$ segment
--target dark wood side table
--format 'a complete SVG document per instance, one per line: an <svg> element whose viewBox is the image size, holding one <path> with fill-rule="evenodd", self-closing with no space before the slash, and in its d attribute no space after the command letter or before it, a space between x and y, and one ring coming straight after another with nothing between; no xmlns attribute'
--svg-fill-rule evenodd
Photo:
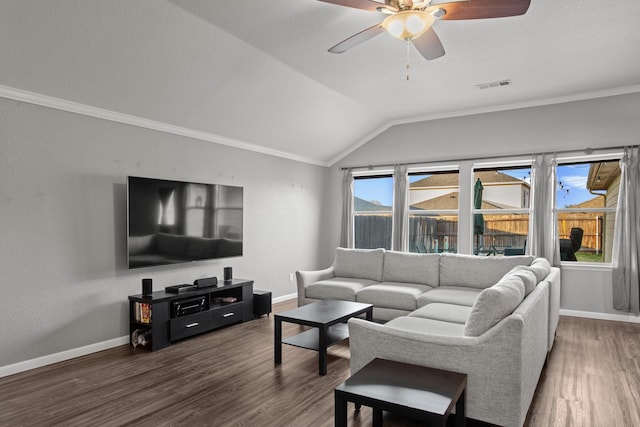
<svg viewBox="0 0 640 427"><path fill-rule="evenodd" d="M367 320L372 320L373 305L369 304L336 300L322 300L274 315L274 360L276 365L281 364L282 360L282 343L318 351L319 355L319 375L327 375L327 347L348 338L348 330L346 322L349 318L365 314ZM282 340L282 321L314 327L315 328Z"/></svg>
<svg viewBox="0 0 640 427"><path fill-rule="evenodd" d="M381 359L375 359L337 387L334 392L335 402L335 427L347 427L347 401L355 402L357 410L362 405L373 408L373 427L381 427L383 410L429 422L436 426L445 426L447 419L455 406L455 427L465 427L465 395L467 376L463 374Z"/></svg>

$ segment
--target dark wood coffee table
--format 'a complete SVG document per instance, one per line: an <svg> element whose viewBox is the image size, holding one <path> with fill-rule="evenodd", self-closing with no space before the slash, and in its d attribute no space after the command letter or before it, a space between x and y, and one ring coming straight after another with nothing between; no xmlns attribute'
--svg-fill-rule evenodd
<svg viewBox="0 0 640 427"><path fill-rule="evenodd" d="M324 300L280 313L274 314L275 329L274 340L274 356L275 364L282 364L282 343L313 350L319 351L319 375L327 375L327 347L348 338L348 328L346 322L349 318L365 314L367 320L372 320L373 305L369 304L336 300ZM314 328L282 340L282 321L309 326Z"/></svg>
<svg viewBox="0 0 640 427"><path fill-rule="evenodd" d="M335 402L335 427L347 427L347 401L355 402L357 410L361 405L373 407L373 427L381 427L383 410L414 418L428 422L435 426L444 426L455 405L455 427L465 426L465 391L468 377L463 374L381 359L375 359L336 388L334 392Z"/></svg>

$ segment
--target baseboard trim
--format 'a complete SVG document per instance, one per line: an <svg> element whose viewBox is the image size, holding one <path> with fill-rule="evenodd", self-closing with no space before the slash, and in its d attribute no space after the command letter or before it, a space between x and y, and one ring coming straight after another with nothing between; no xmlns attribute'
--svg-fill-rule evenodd
<svg viewBox="0 0 640 427"><path fill-rule="evenodd" d="M20 362L13 364L0 367L0 378L63 361L101 351L129 343L129 336L123 336L117 338L73 349ZM277 303L286 301L297 298L297 293L290 294L274 298L272 302Z"/></svg>
<svg viewBox="0 0 640 427"><path fill-rule="evenodd" d="M55 363L64 361L115 347L129 343L129 336L123 336L117 338L72 349L49 355L44 356L33 359L20 362L10 365L0 367L0 378L26 371Z"/></svg>
<svg viewBox="0 0 640 427"><path fill-rule="evenodd" d="M274 298L273 298L272 302L275 303L283 302L286 301L297 298L297 293L294 293L290 294Z"/></svg>
<svg viewBox="0 0 640 427"><path fill-rule="evenodd" d="M564 316L575 317L588 318L600 320L606 320L622 322L636 323L640 323L640 317L630 314L625 314L605 313L570 310L564 309L560 309L559 314Z"/></svg>

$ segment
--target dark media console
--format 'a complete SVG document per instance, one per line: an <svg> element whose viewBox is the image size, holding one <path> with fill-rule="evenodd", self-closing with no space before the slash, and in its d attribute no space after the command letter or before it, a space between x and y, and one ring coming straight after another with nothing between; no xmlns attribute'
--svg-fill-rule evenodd
<svg viewBox="0 0 640 427"><path fill-rule="evenodd" d="M131 343L134 347L139 344L153 351L166 347L175 341L235 323L248 321L254 319L253 300L253 280L233 279L231 281L207 287L198 287L180 292L155 291L149 297L141 294L129 296L130 316L130 335Z"/></svg>

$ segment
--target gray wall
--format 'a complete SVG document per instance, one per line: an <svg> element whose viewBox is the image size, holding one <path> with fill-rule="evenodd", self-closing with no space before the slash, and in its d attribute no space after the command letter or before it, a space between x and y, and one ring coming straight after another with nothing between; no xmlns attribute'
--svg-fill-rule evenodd
<svg viewBox="0 0 640 427"><path fill-rule="evenodd" d="M289 281L289 273L299 269L312 269L329 266L339 241L341 198L339 166L438 160L634 144L640 143L640 93L557 105L431 121L392 127L329 169L298 162L0 98L0 285L4 293L0 306L0 367L127 336L127 295L139 293L142 277L152 277L156 291L168 285L190 282L199 277L221 275L223 266L233 266L235 276L255 279L257 288L271 290L275 298L295 293L295 284ZM129 271L125 268L126 175L136 175L244 186L245 190L245 255L241 258L203 262L179 266ZM579 311L611 313L609 275L570 270L563 272L562 308Z"/></svg>
<svg viewBox="0 0 640 427"><path fill-rule="evenodd" d="M328 172L326 168L126 125L0 98L0 280L3 296L0 300L0 367L128 335L128 295L141 292L141 278L152 277L155 290L207 276L222 276L222 267L233 266L234 276L255 279L255 287L272 291L275 298L295 293L295 283L289 281L289 273L301 268L316 268L328 251L319 249L318 243L326 239L321 236L322 208ZM224 260L206 261L178 266L128 271L126 267L126 175L237 185L244 187L244 257Z"/></svg>
<svg viewBox="0 0 640 427"><path fill-rule="evenodd" d="M567 103L420 122L392 127L338 162L331 169L329 185L333 190L327 205L333 207L329 213L331 238L334 245L338 245L340 232L341 166L361 166L410 162L427 162L450 160L476 158L491 156L526 155L533 153L600 148L640 144L640 93L629 94ZM602 314L623 315L612 308L610 270L606 265L589 269L572 266L563 270L561 307L566 310ZM461 219L464 211L461 205Z"/></svg>

